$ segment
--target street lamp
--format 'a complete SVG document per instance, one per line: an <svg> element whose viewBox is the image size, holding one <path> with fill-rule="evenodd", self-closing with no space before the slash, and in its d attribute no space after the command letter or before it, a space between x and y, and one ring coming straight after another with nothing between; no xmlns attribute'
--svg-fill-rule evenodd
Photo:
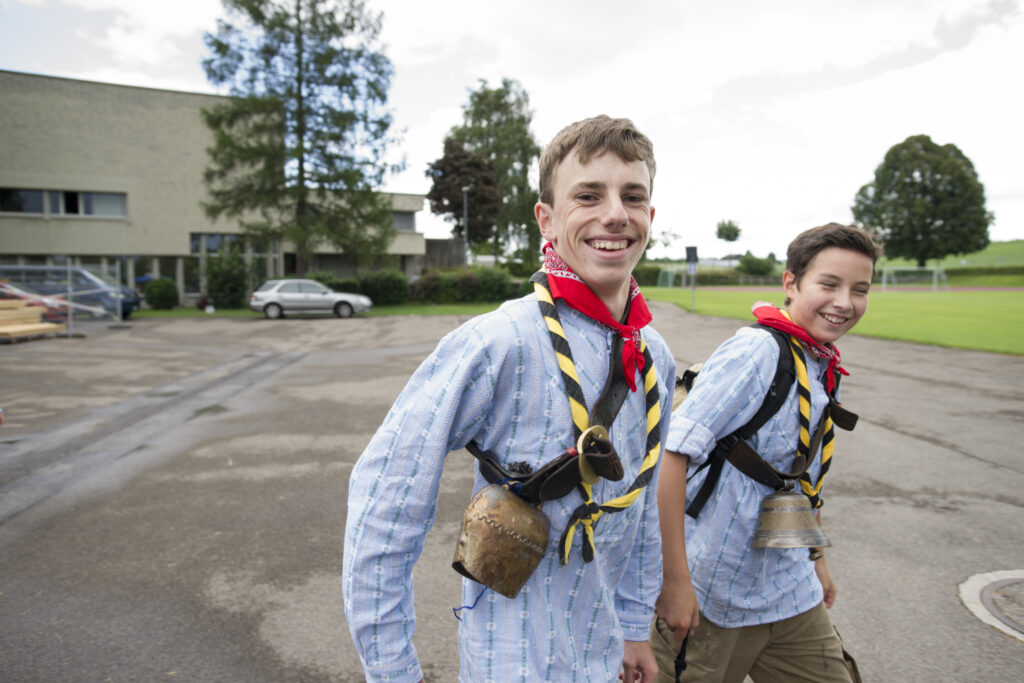
<svg viewBox="0 0 1024 683"><path fill-rule="evenodd" d="M473 187L470 185L466 185L461 188L463 196L464 229L464 237L466 240L467 245L468 243L468 204L467 193Z"/></svg>

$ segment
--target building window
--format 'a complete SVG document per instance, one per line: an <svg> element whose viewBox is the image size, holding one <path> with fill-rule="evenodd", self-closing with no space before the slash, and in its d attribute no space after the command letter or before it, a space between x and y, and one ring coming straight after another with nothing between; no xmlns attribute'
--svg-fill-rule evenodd
<svg viewBox="0 0 1024 683"><path fill-rule="evenodd" d="M123 217L127 216L126 207L126 195L122 193L106 193L51 190L47 192L49 199L49 210L51 215L79 215L103 217Z"/></svg>
<svg viewBox="0 0 1024 683"><path fill-rule="evenodd" d="M395 229L399 231L415 231L415 215L410 212L392 212Z"/></svg>
<svg viewBox="0 0 1024 683"><path fill-rule="evenodd" d="M245 250L245 236L239 233L190 233L190 254L199 254L204 247L207 254L216 255L223 249L232 249ZM254 253L260 253L259 248L254 246Z"/></svg>
<svg viewBox="0 0 1024 683"><path fill-rule="evenodd" d="M186 294L199 294L201 290L200 285L200 265L198 257L182 257L184 269L184 290Z"/></svg>
<svg viewBox="0 0 1024 683"><path fill-rule="evenodd" d="M43 214L43 190L30 190L10 188L0 188L0 212L25 213Z"/></svg>
<svg viewBox="0 0 1024 683"><path fill-rule="evenodd" d="M81 192L83 206L85 215L124 217L126 216L126 197L124 194L116 193Z"/></svg>

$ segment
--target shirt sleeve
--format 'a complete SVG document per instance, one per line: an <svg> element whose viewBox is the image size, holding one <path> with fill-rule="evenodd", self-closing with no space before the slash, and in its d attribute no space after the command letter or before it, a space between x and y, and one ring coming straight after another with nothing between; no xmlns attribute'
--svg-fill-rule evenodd
<svg viewBox="0 0 1024 683"><path fill-rule="evenodd" d="M655 347L664 353L651 353L657 368L659 388L660 428L659 460L652 479L644 490L636 504L643 506L641 519L634 544L634 550L629 557L629 562L616 591L616 608L625 639L631 641L647 641L650 636L650 625L654 616L655 602L660 591L662 577L661 552L661 542L656 494L665 439L669 429L676 368L674 361L663 342Z"/></svg>
<svg viewBox="0 0 1024 683"><path fill-rule="evenodd" d="M692 466L698 466L707 460L717 441L747 423L759 409L773 380L780 350L770 333L746 326L720 346L704 364L698 375L691 392L673 414L665 449L687 455Z"/></svg>
<svg viewBox="0 0 1024 683"><path fill-rule="evenodd" d="M443 462L448 452L466 445L484 421L504 355L497 335L480 336L480 323L472 321L445 337L415 372L353 468L350 479L343 562L343 589L346 618L368 681L419 681L423 676L412 641L415 623L412 570L422 551L426 534L434 521Z"/></svg>

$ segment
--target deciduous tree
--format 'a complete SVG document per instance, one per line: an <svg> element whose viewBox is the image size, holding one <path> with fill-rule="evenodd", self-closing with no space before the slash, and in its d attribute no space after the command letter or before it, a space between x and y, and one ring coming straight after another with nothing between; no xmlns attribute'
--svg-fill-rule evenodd
<svg viewBox="0 0 1024 683"><path fill-rule="evenodd" d="M540 154L540 148L529 129L532 117L527 93L517 81L505 78L500 87L490 89L486 80L479 81L479 89L470 92L469 102L463 109L463 124L452 128L450 135L455 141L489 161L493 168L501 198L501 206L497 216L492 242L492 253L497 256L505 252L508 246L526 250L532 257L540 252L540 234L535 222L533 208L537 200L537 192L529 182L530 167Z"/></svg>
<svg viewBox="0 0 1024 683"><path fill-rule="evenodd" d="M716 235L718 238L728 242L734 242L739 238L741 231L739 227L731 220L724 220L717 223Z"/></svg>
<svg viewBox="0 0 1024 683"><path fill-rule="evenodd" d="M923 267L928 259L940 259L950 254L969 253L985 248L989 244L988 229L994 216L986 210L984 188L971 161L953 144L938 145L926 135L915 135L892 147L875 171L874 180L860 188L851 209L857 222L877 235L884 243L887 256L915 259L919 267Z"/></svg>
<svg viewBox="0 0 1024 683"><path fill-rule="evenodd" d="M501 198L491 163L480 155L466 149L449 136L444 143L444 155L429 165L425 175L432 180L432 186L427 196L432 213L445 216L447 221L454 223L453 234L462 236L470 246L485 245L493 240L496 222L501 206ZM464 195L462 188L468 188ZM468 227L465 221L468 213Z"/></svg>
<svg viewBox="0 0 1024 683"><path fill-rule="evenodd" d="M299 274L306 272L308 260L319 244L327 243L341 249L356 266L373 262L384 254L394 235L390 198L376 191L389 167L384 158L392 140L390 114L386 107L393 66L377 45L382 15L368 11L362 0L222 0L231 20L219 20L216 33L204 37L210 55L202 62L210 83L227 88L231 98L204 111L204 119L215 136L204 177L210 198L203 206L210 217L237 217L248 234L265 239L288 239L296 246Z"/></svg>

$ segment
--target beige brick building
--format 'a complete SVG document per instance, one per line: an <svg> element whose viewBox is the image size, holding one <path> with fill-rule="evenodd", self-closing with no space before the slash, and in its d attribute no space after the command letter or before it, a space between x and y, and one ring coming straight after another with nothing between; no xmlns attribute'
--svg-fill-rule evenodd
<svg viewBox="0 0 1024 683"><path fill-rule="evenodd" d="M183 296L201 293L206 262L224 243L238 242L266 276L288 274L294 267L294 256L288 243L276 244L261 254L245 243L239 226L232 220L209 221L199 203L206 196L202 178L210 134L200 117L200 109L218 103L220 96L98 83L0 70L0 263L71 263L118 272L126 283L148 274L175 278ZM423 195L396 194L392 196L397 235L390 248L407 274L418 275L426 249L424 236L416 231L415 215L425 204ZM354 274L343 254L324 251L309 267L330 270L344 277Z"/></svg>

